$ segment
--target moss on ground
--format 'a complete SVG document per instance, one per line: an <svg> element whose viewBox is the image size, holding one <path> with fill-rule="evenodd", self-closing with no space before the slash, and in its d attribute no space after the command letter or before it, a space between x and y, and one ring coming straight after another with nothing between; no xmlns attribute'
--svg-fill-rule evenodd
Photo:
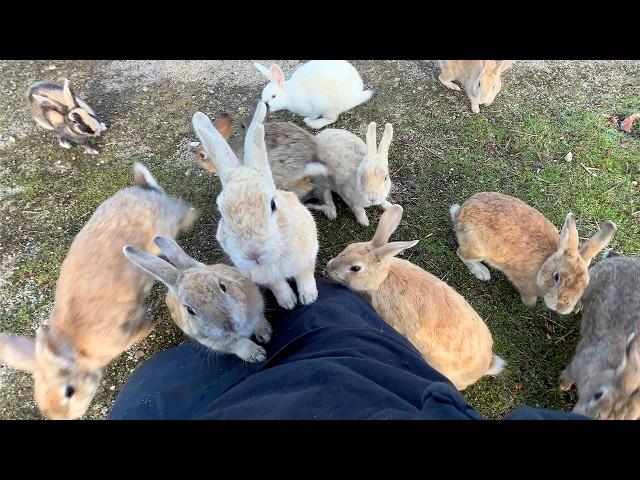
<svg viewBox="0 0 640 480"><path fill-rule="evenodd" d="M471 276L455 255L456 243L447 208L478 191L494 190L519 197L542 211L559 227L568 211L576 213L581 238L592 235L601 221L611 218L620 228L611 245L628 255L640 254L640 136L621 132L609 123L610 114L627 115L640 109L639 62L524 62L505 73L504 90L493 105L472 116L465 95L440 86L433 62L382 62L355 62L368 86L376 90L372 101L342 116L333 127L347 129L363 136L369 121L393 123L395 132L390 152L390 166L394 183L391 200L403 205L406 215L394 238L422 240L404 256L448 282L462 294L486 320L494 336L495 351L509 362L505 373L496 378L485 378L465 391L464 396L480 413L495 419L522 405L570 410L576 394L557 390L557 376L571 358L579 335L579 316L561 316L549 312L540 301L534 309L523 306L515 289L495 270L489 283L481 282ZM169 72L152 82L142 80L131 70L123 72L124 81L114 86L110 62L5 62L0 62L0 241L3 264L0 305L0 330L32 335L51 309L58 269L75 234L102 201L119 189L132 184L132 164L138 160L146 165L169 193L183 197L202 211L194 229L180 240L186 251L204 262L224 261L224 254L213 238L218 216L213 200L220 188L217 179L198 169L187 144L194 139L189 119L198 109L214 117L225 110L240 117L246 114L259 91L254 85L202 80L184 81ZM84 155L80 149L60 149L54 137L32 124L23 94L30 82L45 78L58 80L66 75L73 81L77 92L111 123L102 141L103 152L98 156ZM123 354L107 368L104 381L85 418L104 418L132 369L154 353L185 340L179 330L171 324L164 302L164 289L157 284L148 301L151 315L158 320L156 329L148 339ZM370 209L371 227L361 228L343 202L337 202L338 218L333 223L315 213L321 241L317 272L349 242L370 239L381 212ZM40 418L32 398L31 377L0 366L0 418ZM301 119L280 111L273 117L302 123ZM571 162L563 160L568 151L574 156Z"/></svg>

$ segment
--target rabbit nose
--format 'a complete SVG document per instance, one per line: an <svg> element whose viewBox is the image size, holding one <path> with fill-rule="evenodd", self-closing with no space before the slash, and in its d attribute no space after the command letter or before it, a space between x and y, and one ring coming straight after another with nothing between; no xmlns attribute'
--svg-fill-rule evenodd
<svg viewBox="0 0 640 480"><path fill-rule="evenodd" d="M371 203L375 203L378 199L378 198L377 194L370 194L369 193L368 198Z"/></svg>
<svg viewBox="0 0 640 480"><path fill-rule="evenodd" d="M258 262L259 259L262 254L262 252L255 251L251 251L247 253L246 252L246 257L250 260Z"/></svg>

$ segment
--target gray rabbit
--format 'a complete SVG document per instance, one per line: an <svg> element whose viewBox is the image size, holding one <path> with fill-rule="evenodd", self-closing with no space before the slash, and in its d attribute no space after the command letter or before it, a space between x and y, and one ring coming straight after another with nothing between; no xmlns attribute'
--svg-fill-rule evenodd
<svg viewBox="0 0 640 480"><path fill-rule="evenodd" d="M609 252L603 260L589 269L590 281L582 299L582 312L581 338L572 361L560 376L560 388L567 391L575 382L578 393L578 401L573 411L597 419L640 419L640 259Z"/></svg>

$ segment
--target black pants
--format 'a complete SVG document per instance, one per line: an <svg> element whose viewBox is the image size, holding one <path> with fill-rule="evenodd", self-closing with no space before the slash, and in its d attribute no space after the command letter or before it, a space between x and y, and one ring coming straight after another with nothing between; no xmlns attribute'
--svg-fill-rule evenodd
<svg viewBox="0 0 640 480"><path fill-rule="evenodd" d="M193 342L161 352L138 368L132 375L118 397L110 414L109 419L481 419L446 378L427 364L416 349L377 315L367 300L334 283L320 279L318 283L319 297L314 304L287 311L279 308L269 292L268 304L274 335L267 347L267 361L255 364L245 363L234 355L213 352ZM568 413L526 408L521 408L507 418L545 419L582 418Z"/></svg>

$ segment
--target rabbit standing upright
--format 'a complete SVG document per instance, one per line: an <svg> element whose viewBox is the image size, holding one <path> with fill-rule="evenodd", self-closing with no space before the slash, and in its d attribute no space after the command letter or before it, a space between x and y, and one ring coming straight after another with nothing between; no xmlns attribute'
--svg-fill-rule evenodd
<svg viewBox="0 0 640 480"><path fill-rule="evenodd" d="M486 281L490 280L490 272L482 262L503 272L520 293L522 302L529 306L535 305L538 297L542 297L548 308L564 315L573 312L589 282L588 267L593 257L606 246L616 232L616 226L610 221L605 221L595 235L580 247L575 220L572 213L568 213L560 235L555 226L538 211L519 199L494 192L482 192L474 195L460 206L456 204L449 207L458 241L457 255L477 279Z"/></svg>
<svg viewBox="0 0 640 480"><path fill-rule="evenodd" d="M508 60L495 61L491 60L439 60L441 72L438 78L441 83L452 90L460 90L460 87L452 82L457 79L463 86L471 102L472 112L479 113L479 104L490 106L497 95L501 91L502 85L501 74L511 66L514 61Z"/></svg>
<svg viewBox="0 0 640 480"><path fill-rule="evenodd" d="M205 114L198 112L193 116L193 127L203 146L214 162L222 184L222 190L216 200L221 215L215 237L236 267L253 281L270 289L281 307L288 309L294 308L299 300L287 281L288 277L296 280L300 302L305 305L315 302L318 295L314 274L318 245L316 226L311 214L293 193L277 190L273 180L267 155L263 122L266 114L266 104L259 102L245 138L244 164L240 163L230 147Z"/></svg>
<svg viewBox="0 0 640 480"><path fill-rule="evenodd" d="M34 120L43 128L55 132L59 139L59 144L64 148L70 148L74 145L84 145L85 153L96 154L100 152L99 147L92 143L106 128L105 124L100 121L93 110L83 101L75 95L67 79L65 79L63 86L50 82L44 81L34 83L28 88L26 96L31 109Z"/></svg>
<svg viewBox="0 0 640 480"><path fill-rule="evenodd" d="M268 105L269 110L273 112L284 109L304 117L305 124L311 128L318 129L335 122L340 114L353 108L369 100L374 92L370 90L363 90L364 86L361 78L355 67L345 60L314 60L304 64L295 71L289 80L285 80L284 72L276 63L269 68L255 62L256 68L271 82L264 87L262 94L262 101Z"/></svg>
<svg viewBox="0 0 640 480"><path fill-rule="evenodd" d="M383 212L372 242L352 243L326 265L331 278L345 284L354 291L366 294L370 299L375 310L386 322L406 337L422 354L429 364L451 380L460 391L486 375L497 375L505 366L505 361L492 353L493 340L490 332L483 320L458 292L436 277L410 262L393 257L406 249L415 246L419 241L397 242L387 242L399 225L403 212L402 206L394 205Z"/></svg>
<svg viewBox="0 0 640 480"><path fill-rule="evenodd" d="M173 239L158 235L153 241L172 264L128 244L123 250L128 259L166 285L169 289L166 299L173 320L183 332L203 345L215 351L234 354L248 362L262 361L266 359L265 350L249 339L254 333L260 342L266 343L270 340L272 330L263 313L264 301L258 287L235 268L227 265L206 265L195 260L184 252Z"/></svg>
<svg viewBox="0 0 640 480"><path fill-rule="evenodd" d="M49 316L49 327L39 327L35 339L16 335L0 334L0 362L33 373L35 399L38 406L45 415L54 419L77 419L85 413L101 381L103 369L116 357L132 345L144 339L152 328L152 322L145 315L144 301L154 282L153 278L129 262L122 252L123 245L130 244L157 254L161 252L152 240L158 233L172 238L195 221L195 211L180 199L167 195L145 167L136 164L135 171L136 186L120 190L98 207L92 216L75 238L62 265L56 288L54 309Z"/></svg>
<svg viewBox="0 0 640 480"><path fill-rule="evenodd" d="M640 295L638 290L640 283L640 259L611 254L590 269L590 281L582 299L583 309L582 313L581 336L574 358L560 376L560 387L567 391L575 382L578 392L578 400L573 412L599 419L640 420Z"/></svg>
<svg viewBox="0 0 640 480"><path fill-rule="evenodd" d="M317 160L315 137L305 130L290 122L264 122L266 148L273 179L277 189L294 192L307 208L321 211L330 219L336 219L336 208L333 202L328 177L328 168ZM215 163L201 144L196 147L196 154L201 167L212 173L216 173ZM230 137L232 120L228 114L224 113L214 122L214 126L226 140ZM234 151L239 158L243 156L243 145L247 130L253 116L253 112L251 117L241 122L242 133L232 145Z"/></svg>
<svg viewBox="0 0 640 480"><path fill-rule="evenodd" d="M388 155L393 135L393 129L390 123L385 124L385 128L379 146L376 146L376 122L371 122L368 127L366 137L366 144L357 136L345 130L339 129L327 129L319 133L316 137L317 152L318 160L329 168L329 180L331 189L340 195L354 213L358 222L366 227L370 224L364 209L377 204L385 209L392 205L387 199L392 186L389 174Z"/></svg>

